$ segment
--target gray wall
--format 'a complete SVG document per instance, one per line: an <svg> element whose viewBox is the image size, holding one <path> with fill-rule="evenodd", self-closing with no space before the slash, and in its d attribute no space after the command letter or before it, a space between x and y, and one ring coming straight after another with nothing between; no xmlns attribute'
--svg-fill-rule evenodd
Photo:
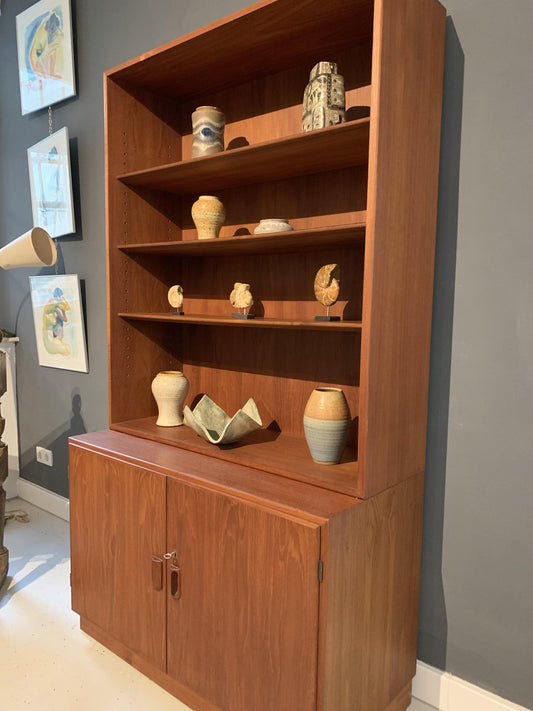
<svg viewBox="0 0 533 711"><path fill-rule="evenodd" d="M533 45L531 38L533 3L529 0L448 0L448 29L439 221L439 240L434 316L423 582L420 657L528 707L533 707L533 566L532 562L533 426L533 244L531 224L533 185Z"/></svg>
<svg viewBox="0 0 533 711"><path fill-rule="evenodd" d="M531 209L533 152L533 45L530 40L533 6L530 0L447 0L448 21L430 403L419 658L533 709L533 692L530 675L533 652L533 573L531 561L533 478L533 321ZM54 127L69 126L80 226L76 239L61 240L61 271L79 274L85 285L90 372L86 375L38 367L28 290L28 269L0 274L0 325L16 330L22 341L17 348L22 476L65 496L68 492L66 436L107 426L104 173L102 71L247 4L246 0L226 0L222 2L163 0L148 4L139 0L73 0L77 42L78 96L54 109ZM4 0L0 24L0 245L26 230L31 224L26 149L47 134L46 111L20 117L15 41L15 15L32 4L31 0ZM57 465L52 470L33 462L35 444L53 447Z"/></svg>

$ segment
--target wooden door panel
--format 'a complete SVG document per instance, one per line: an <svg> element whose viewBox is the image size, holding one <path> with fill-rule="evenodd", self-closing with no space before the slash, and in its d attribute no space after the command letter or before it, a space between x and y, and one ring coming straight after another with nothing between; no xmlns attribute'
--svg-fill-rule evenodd
<svg viewBox="0 0 533 711"><path fill-rule="evenodd" d="M165 551L165 477L86 450L70 446L70 491L72 574L72 605L74 610L162 670L166 663L165 634L166 612L166 586L163 579L163 588L157 592L152 585L152 554L162 556Z"/></svg>
<svg viewBox="0 0 533 711"><path fill-rule="evenodd" d="M168 480L168 543L177 553L176 562L180 569L181 587L179 600L168 596L168 673L217 707L226 711L309 711L316 709L316 675L317 671L319 527L287 518L223 495Z"/></svg>

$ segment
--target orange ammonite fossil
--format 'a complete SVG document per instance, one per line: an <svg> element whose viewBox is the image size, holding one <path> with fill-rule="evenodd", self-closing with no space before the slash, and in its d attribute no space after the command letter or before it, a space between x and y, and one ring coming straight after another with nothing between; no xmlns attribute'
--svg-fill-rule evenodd
<svg viewBox="0 0 533 711"><path fill-rule="evenodd" d="M340 288L340 281L331 275L337 267L337 264L328 264L320 268L316 275L314 283L314 291L317 301L326 307L332 306L338 299Z"/></svg>

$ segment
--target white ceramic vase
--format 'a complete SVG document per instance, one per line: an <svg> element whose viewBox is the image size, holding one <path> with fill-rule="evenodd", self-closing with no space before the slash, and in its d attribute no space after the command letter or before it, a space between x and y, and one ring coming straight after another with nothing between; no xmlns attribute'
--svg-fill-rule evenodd
<svg viewBox="0 0 533 711"><path fill-rule="evenodd" d="M158 407L158 417L156 421L156 425L164 427L169 427L178 426L183 424L183 408L184 402L189 390L189 382L185 375L180 371L161 371L154 378L151 385L152 391Z"/></svg>
<svg viewBox="0 0 533 711"><path fill-rule="evenodd" d="M267 218L265 219L261 219L259 223L254 230L254 234L259 234L271 232L275 232L292 231L293 227L289 223L287 219L279 218Z"/></svg>
<svg viewBox="0 0 533 711"><path fill-rule="evenodd" d="M336 464L340 462L345 447L350 421L350 411L343 391L339 388L325 387L318 387L313 390L305 408L303 420L305 437L313 460L318 463L327 465Z"/></svg>

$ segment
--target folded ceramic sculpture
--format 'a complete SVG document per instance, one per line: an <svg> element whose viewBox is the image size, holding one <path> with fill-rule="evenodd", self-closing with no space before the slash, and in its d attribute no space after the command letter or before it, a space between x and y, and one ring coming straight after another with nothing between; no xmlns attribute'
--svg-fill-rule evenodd
<svg viewBox="0 0 533 711"><path fill-rule="evenodd" d="M252 398L230 418L219 406L206 395L204 395L192 411L186 406L184 410L184 423L193 429L197 434L213 444L221 445L236 442L245 435L261 427L262 423L256 404Z"/></svg>

